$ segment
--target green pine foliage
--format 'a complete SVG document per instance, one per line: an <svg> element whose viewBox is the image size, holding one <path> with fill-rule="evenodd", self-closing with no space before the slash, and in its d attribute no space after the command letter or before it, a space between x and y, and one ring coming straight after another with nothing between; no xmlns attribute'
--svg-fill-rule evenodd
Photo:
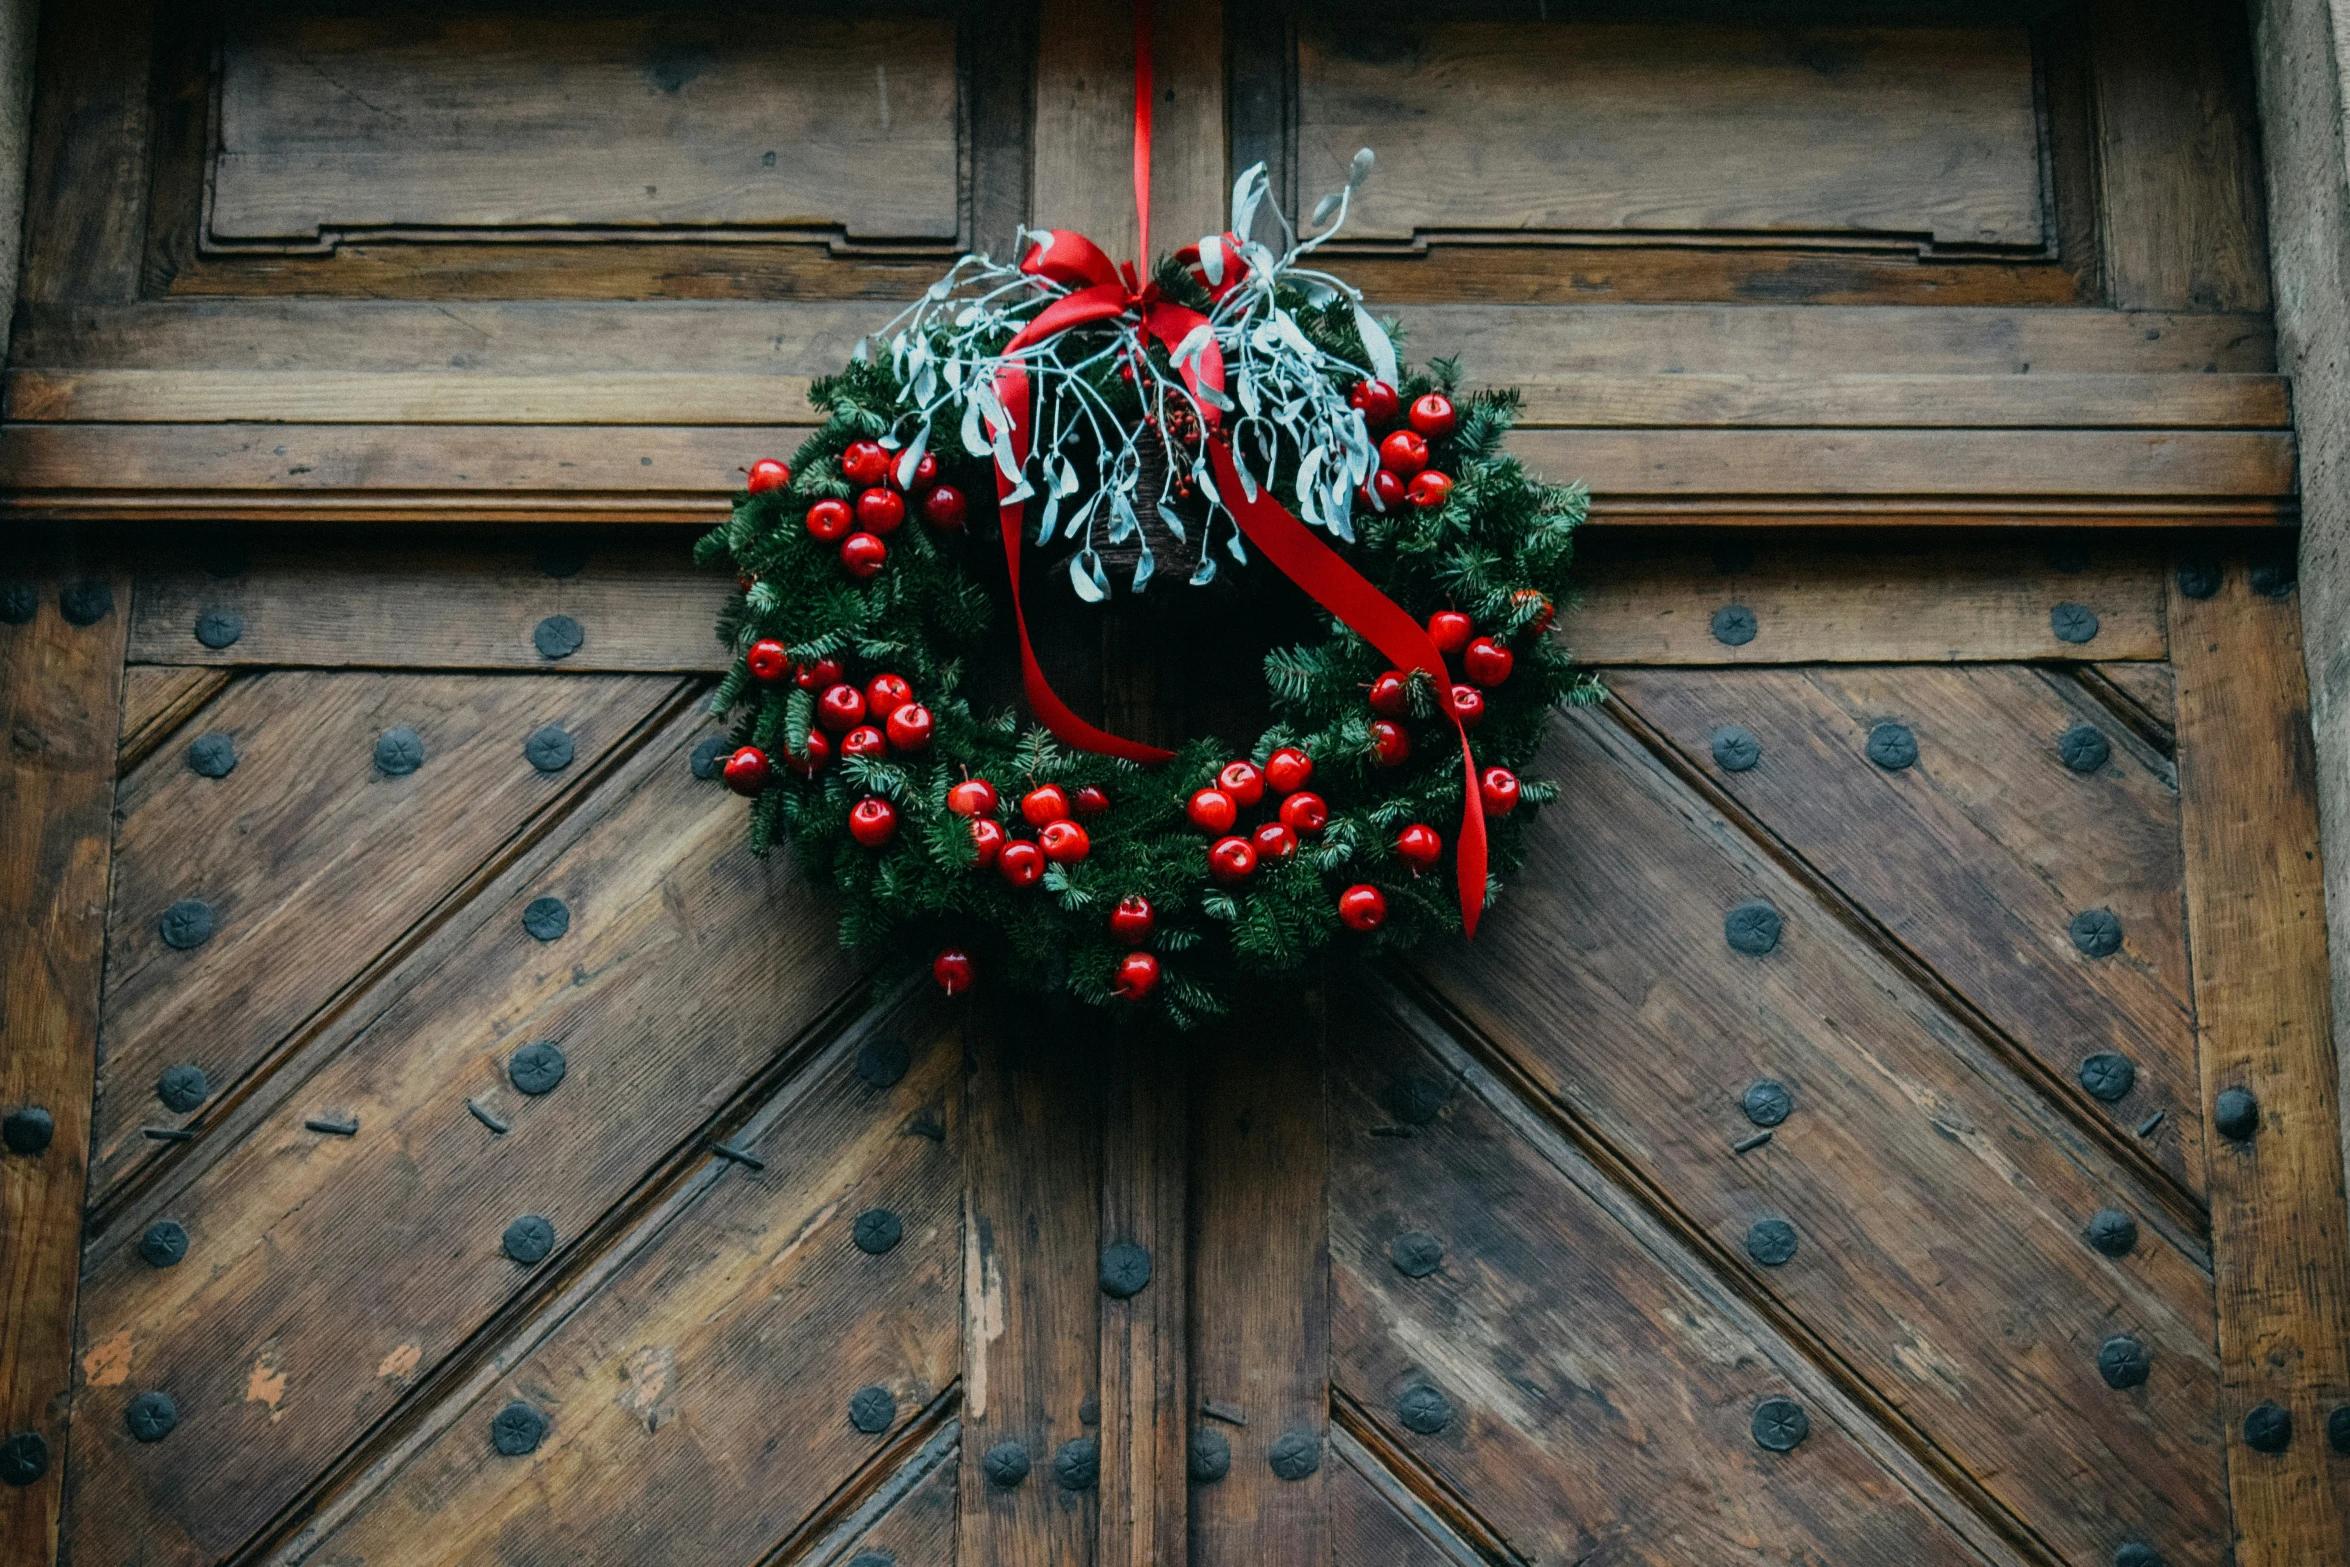
<svg viewBox="0 0 2350 1567"><path fill-rule="evenodd" d="M1092 1004L1112 1005L1111 975L1126 949L1109 935L1108 914L1125 896L1150 900L1163 979L1151 1003L1186 1027L1221 1012L1235 973L1282 974L1331 946L1371 951L1461 928L1450 853L1464 807L1460 745L1427 673L1410 680L1409 758L1380 767L1364 692L1387 662L1334 619L1318 641L1270 650L1263 664L1276 719L1250 751L1259 764L1283 745L1306 751L1331 820L1288 861L1268 861L1236 887L1215 882L1185 804L1233 756L1201 739L1156 769L1069 750L1019 713L973 711L961 686L996 608L977 573L997 544L992 465L964 454L957 426L942 414L927 448L968 502L968 531L934 531L915 514L888 537L884 569L860 582L804 526L809 506L826 497L855 501L839 460L847 445L890 430L900 388L887 364L856 361L811 388L826 423L795 453L788 487L738 499L732 515L697 544L697 560L735 573L740 588L719 616L718 635L736 659L712 696L712 711L731 715L734 744L757 746L776 762L772 784L750 802L750 847L761 855L785 839L808 874L837 890L845 946L898 950L925 963L943 945L972 951L984 982L1060 991ZM1485 718L1470 734L1478 763L1520 773L1521 802L1509 817L1488 815L1491 901L1503 875L1520 865L1525 824L1558 795L1554 785L1522 775L1541 747L1552 707L1595 701L1601 690L1539 626L1568 601L1574 532L1586 512L1583 492L1542 483L1501 449L1519 404L1514 391L1458 392L1458 366L1438 360L1397 388L1404 405L1432 390L1455 398L1458 425L1434 446L1432 465L1456 480L1441 508L1357 509L1351 562L1417 620L1456 607L1515 655L1510 679L1486 691ZM781 640L798 665L834 657L857 686L884 670L902 675L935 719L935 742L918 755L833 759L810 774L785 768L815 726L816 696L788 678L770 686L751 679L742 655L761 637ZM1085 820L1091 853L1020 890L974 860L969 821L947 809L948 789L964 777L986 778L999 792L998 820L1025 837L1018 799L1037 784L1101 788L1109 809ZM1321 347L1364 363L1350 309L1283 301ZM849 810L867 796L888 799L899 814L897 835L879 850L860 846L848 831ZM1381 888L1390 912L1382 930L1358 934L1337 918L1337 895L1358 882ZM1421 874L1393 850L1397 832L1416 822L1444 834L1445 860ZM1170 266L1159 278L1170 295L1206 305L1190 275ZM1098 389L1136 417L1140 401L1107 370ZM1277 452L1276 487L1284 494L1300 453ZM1273 816L1271 791L1237 831ZM1164 578L1154 591L1190 591Z"/></svg>

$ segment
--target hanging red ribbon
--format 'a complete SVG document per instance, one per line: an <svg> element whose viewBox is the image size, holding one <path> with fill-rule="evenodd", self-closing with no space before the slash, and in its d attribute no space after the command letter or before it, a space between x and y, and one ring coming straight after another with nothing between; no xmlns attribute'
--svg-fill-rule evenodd
<svg viewBox="0 0 2350 1567"><path fill-rule="evenodd" d="M1452 710L1445 662L1424 627L1389 599L1261 487L1250 499L1212 405L1199 403L1210 433L1208 451L1218 491L1242 532L1271 563L1399 669L1429 671L1459 737L1464 766L1464 808L1456 855L1457 889L1464 930L1473 938L1487 891L1488 847L1481 793L1468 733ZM1134 178L1141 262L1118 268L1092 240L1070 231L1052 231L1021 261L1021 270L1070 287L1014 337L992 385L1010 423L1005 433L1017 468L1024 470L1029 453L1030 378L1019 362L1020 351L1072 328L1134 316L1137 333L1173 351L1206 317L1166 299L1141 274L1149 262L1152 91L1150 0L1134 0L1135 65ZM1169 760L1175 753L1108 733L1078 717L1053 691L1034 653L1021 600L1021 558L1026 505L1010 500L1016 482L998 469L999 526L1007 560L1026 696L1039 721L1057 738L1078 749L1151 765ZM1222 394L1225 385L1222 353L1211 337L1204 350L1178 370L1196 400L1203 384ZM1223 235L1223 275L1210 289L1220 299L1244 274L1237 235ZM1177 259L1196 265L1199 247L1185 247Z"/></svg>

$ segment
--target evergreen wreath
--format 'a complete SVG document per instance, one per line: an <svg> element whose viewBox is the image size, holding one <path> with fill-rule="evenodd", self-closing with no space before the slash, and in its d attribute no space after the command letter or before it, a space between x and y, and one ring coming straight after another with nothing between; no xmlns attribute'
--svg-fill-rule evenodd
<svg viewBox="0 0 2350 1567"><path fill-rule="evenodd" d="M810 393L825 421L789 462L758 462L730 517L698 543L697 559L737 574L717 632L735 656L710 705L734 718L725 780L750 800L749 847L760 855L787 836L809 876L837 890L842 944L924 956L950 995L988 977L1097 1004L1152 1002L1180 1027L1220 1012L1235 974L1289 972L1334 943L1369 952L1463 928L1448 868L1466 788L1453 715L1469 728L1489 834L1487 905L1521 860L1525 823L1558 789L1521 771L1541 746L1551 707L1596 701L1601 689L1545 631L1564 602L1584 492L1539 481L1500 448L1519 407L1515 391L1460 392L1454 362L1400 368L1384 326L1325 278L1225 236L1257 265L1266 311L1287 319L1313 351L1315 404L1360 411L1351 439L1379 463L1357 462L1339 488L1275 422L1236 423L1234 453L1334 536L1353 568L1428 629L1448 669L1399 671L1335 616L1316 613L1322 635L1263 657L1273 721L1238 758L1215 739L1193 739L1156 767L1071 748L1014 710L974 712L964 688L1004 593L1001 546L964 528L1010 464L957 400L936 395L954 316L920 306L886 359L858 354ZM1137 586L1151 573L1151 541L1199 539L1193 582L1211 578L1218 498L1198 459L1204 410L1179 393L1185 353L1112 321L1068 332L1057 361L1074 393L1125 441L1063 440L1012 470L1049 486L1051 502L1089 491L1122 515L1108 542L1138 544ZM1157 296L1206 314L1220 303L1194 248L1161 266ZM1021 323L1017 310L993 322L960 313L965 344L1000 355ZM1107 588L1085 503L1086 542L1068 561L1077 590ZM1248 561L1236 531L1225 554Z"/></svg>

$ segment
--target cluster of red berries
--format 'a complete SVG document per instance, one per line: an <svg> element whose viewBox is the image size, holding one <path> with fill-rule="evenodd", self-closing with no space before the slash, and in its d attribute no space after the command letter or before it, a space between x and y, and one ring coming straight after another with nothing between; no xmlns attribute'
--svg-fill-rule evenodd
<svg viewBox="0 0 2350 1567"><path fill-rule="evenodd" d="M931 711L915 700L911 685L902 676L885 672L874 675L862 689L843 680L840 661L830 658L794 665L780 640L760 639L745 654L751 677L764 684L776 684L789 675L800 688L817 693L817 728L811 729L800 753L785 752L786 765L808 777L823 768L837 751L841 756L882 756L926 750L934 739L935 725ZM898 825L896 808L886 800L867 797L851 809L851 835L867 847L879 847L893 839ZM772 779L772 760L756 745L739 748L724 765L723 775L729 787L746 796L760 794Z"/></svg>
<svg viewBox="0 0 2350 1567"><path fill-rule="evenodd" d="M1215 880L1230 885L1246 882L1265 860L1286 861L1296 854L1302 836L1318 835L1329 821L1326 800L1307 787L1315 769L1309 754L1291 746L1274 751L1262 767L1243 758L1220 768L1215 783L1192 794L1186 812L1194 827L1218 836L1208 849L1208 868ZM1341 919L1359 932L1377 929L1386 917L1385 895L1367 884L1348 888L1338 900ZM1265 803L1268 790L1281 797L1271 820L1261 822L1245 837L1233 833L1242 812Z"/></svg>
<svg viewBox="0 0 2350 1567"><path fill-rule="evenodd" d="M1376 511L1387 512L1406 499L1423 511L1443 507L1453 490L1453 477L1430 467L1430 442L1448 437L1457 426L1457 412L1449 397L1431 392L1415 400L1405 418L1405 427L1390 430L1379 442L1380 467L1357 491L1363 503ZM1368 428L1375 435L1395 424L1401 407L1396 389L1385 381L1367 380L1357 383L1349 393L1349 404L1362 412Z"/></svg>
<svg viewBox="0 0 2350 1567"><path fill-rule="evenodd" d="M875 441L861 440L850 443L840 457L841 470L851 483L863 487L852 503L828 497L811 504L804 520L808 532L819 541L837 545L842 566L854 577L867 580L883 569L888 553L884 538L903 524L908 502L896 485L897 458ZM966 513L966 499L956 486L937 483L938 463L928 452L916 463L910 489L920 496L919 509L925 521L942 530L961 529ZM762 459L751 465L747 489L754 495L786 487L792 481L789 467L776 459Z"/></svg>
<svg viewBox="0 0 2350 1567"><path fill-rule="evenodd" d="M1108 797L1099 787L1087 785L1072 791L1052 782L1028 789L1018 800L1018 821L1009 826L995 818L1000 799L994 785L982 778L968 778L950 787L947 798L948 810L969 820L974 869L992 866L1010 887L1027 888L1040 880L1049 864L1075 864L1091 854L1090 836L1076 816L1094 817L1109 809ZM1014 830L1023 825L1036 831L1034 839L1014 836Z"/></svg>

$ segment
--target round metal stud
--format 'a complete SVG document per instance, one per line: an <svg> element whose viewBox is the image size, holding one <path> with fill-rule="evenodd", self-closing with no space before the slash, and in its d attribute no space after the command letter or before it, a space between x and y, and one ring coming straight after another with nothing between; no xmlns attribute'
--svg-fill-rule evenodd
<svg viewBox="0 0 2350 1567"><path fill-rule="evenodd" d="M552 1251L555 1241L554 1227L545 1217L535 1214L527 1214L512 1220L502 1236L501 1248L509 1258L520 1264L531 1265L541 1261Z"/></svg>
<svg viewBox="0 0 2350 1567"><path fill-rule="evenodd" d="M1872 762L1887 771L1899 771L1914 765L1920 755L1914 733L1905 725L1888 721L1877 724L1871 730L1866 741L1866 754Z"/></svg>
<svg viewBox="0 0 2350 1567"><path fill-rule="evenodd" d="M866 1385L853 1395L849 1405L850 1421L857 1431L870 1435L885 1432L894 1424L897 1412L897 1400L889 1389L879 1385Z"/></svg>
<svg viewBox="0 0 2350 1567"><path fill-rule="evenodd" d="M1092 1437L1077 1437L1063 1443L1053 1456L1054 1479L1063 1491L1082 1493L1095 1489L1099 1479L1100 1464L1099 1445Z"/></svg>
<svg viewBox="0 0 2350 1567"><path fill-rule="evenodd" d="M540 572L552 578L566 579L577 575L587 563L590 552L584 540L576 537L556 536L542 541L534 553L534 563Z"/></svg>
<svg viewBox="0 0 2350 1567"><path fill-rule="evenodd" d="M2138 1238L2138 1226L2130 1216L2116 1210L2104 1209L2094 1214L2086 1227L2084 1238L2093 1249L2106 1256L2118 1258L2129 1254L2134 1248Z"/></svg>
<svg viewBox="0 0 2350 1567"><path fill-rule="evenodd" d="M573 739L561 726L550 724L535 731L526 741L524 751L527 760L538 771L549 773L558 772L569 766L574 759L575 749Z"/></svg>
<svg viewBox="0 0 2350 1567"><path fill-rule="evenodd" d="M2176 581L2183 595L2199 601L2212 599L2219 591L2223 581L2222 569L2215 560L2195 560L2182 565L2176 573Z"/></svg>
<svg viewBox="0 0 2350 1567"><path fill-rule="evenodd" d="M1756 1081L1747 1088L1741 1098L1741 1107L1747 1119L1757 1127L1775 1127L1786 1121L1791 1113L1793 1103L1791 1090L1776 1079L1764 1078Z"/></svg>
<svg viewBox="0 0 2350 1567"><path fill-rule="evenodd" d="M2138 1339L2124 1335L2117 1335L2106 1340L2100 1347L2097 1359L2099 1373L2108 1386L2118 1390L2139 1386L2147 1380L2151 1370L2151 1356L2145 1345Z"/></svg>
<svg viewBox="0 0 2350 1567"><path fill-rule="evenodd" d="M229 735L216 732L201 736L191 743L186 753L186 763L190 770L202 777L216 780L228 776L237 766L238 760L233 741Z"/></svg>
<svg viewBox="0 0 2350 1567"><path fill-rule="evenodd" d="M491 1419L491 1438L494 1451L508 1457L524 1456L536 1450L547 1433L548 1421L544 1414L528 1403L518 1400L509 1403Z"/></svg>
<svg viewBox="0 0 2350 1567"><path fill-rule="evenodd" d="M2260 1118L2259 1102L2250 1091L2239 1087L2222 1090L2214 1101L2213 1125L2224 1136L2233 1141L2248 1141L2258 1130Z"/></svg>
<svg viewBox="0 0 2350 1567"><path fill-rule="evenodd" d="M2248 584L2255 592L2267 597L2280 599L2291 593L2297 582L2297 565L2290 556L2277 556L2254 563L2248 572Z"/></svg>
<svg viewBox="0 0 2350 1567"><path fill-rule="evenodd" d="M1758 764L1761 753L1760 743L1751 732L1740 726L1726 725L1715 729L1710 737L1711 752L1716 763L1725 771L1738 772L1749 770Z"/></svg>
<svg viewBox="0 0 2350 1567"><path fill-rule="evenodd" d="M158 928L163 942L176 950L191 950L204 944L212 936L215 926L214 912L208 904L199 899L182 899L171 905L160 918Z"/></svg>
<svg viewBox="0 0 2350 1567"><path fill-rule="evenodd" d="M148 1391L135 1396L125 1409L126 1424L133 1438L143 1443L160 1442L175 1429L179 1419L176 1405L169 1395L160 1391Z"/></svg>
<svg viewBox="0 0 2350 1567"><path fill-rule="evenodd" d="M2350 1405L2341 1405L2329 1412L2326 1424L2328 1446L2337 1454L2350 1454Z"/></svg>
<svg viewBox="0 0 2350 1567"><path fill-rule="evenodd" d="M1753 956L1763 956L1776 948L1782 932L1782 919L1775 907L1765 900L1755 899L1739 903L1726 913L1724 923L1725 940L1732 949Z"/></svg>
<svg viewBox="0 0 2350 1567"><path fill-rule="evenodd" d="M1193 1483L1211 1484L1222 1480L1229 1474L1232 1456L1229 1442L1220 1432L1202 1428L1193 1434L1188 1451L1188 1474Z"/></svg>
<svg viewBox="0 0 2350 1567"><path fill-rule="evenodd" d="M399 726L384 731L375 743L374 756L377 769L387 776L397 777L411 774L418 770L425 758L425 750L420 735L413 727Z"/></svg>
<svg viewBox="0 0 2350 1567"><path fill-rule="evenodd" d="M539 942L551 942L566 934L570 923L570 911L562 898L543 896L533 900L525 907L522 922L527 933Z"/></svg>
<svg viewBox="0 0 2350 1567"><path fill-rule="evenodd" d="M34 584L20 580L11 580L0 584L0 624L17 625L27 624L36 616L38 607L38 592Z"/></svg>
<svg viewBox="0 0 2350 1567"><path fill-rule="evenodd" d="M2118 1548L2113 1558L2113 1567L2165 1567L2164 1558L2151 1546L2138 1542L2129 1542Z"/></svg>
<svg viewBox="0 0 2350 1567"><path fill-rule="evenodd" d="M0 1482L18 1488L31 1485L45 1475L49 1462L49 1449L43 1434L27 1428L11 1434L0 1442Z"/></svg>
<svg viewBox="0 0 2350 1567"><path fill-rule="evenodd" d="M540 1040L525 1044L510 1057L508 1065L509 1080L518 1091L531 1096L540 1096L549 1093L563 1081L567 1071L567 1060L562 1050L552 1041Z"/></svg>
<svg viewBox="0 0 2350 1567"><path fill-rule="evenodd" d="M54 1118L46 1108L28 1105L9 1112L0 1122L0 1141L10 1152L29 1157L43 1153L53 1141L55 1130Z"/></svg>
<svg viewBox="0 0 2350 1567"><path fill-rule="evenodd" d="M1417 1231L1398 1234L1390 1244L1391 1260L1398 1271L1408 1278L1423 1278L1435 1272L1442 1263L1444 1249L1437 1237Z"/></svg>
<svg viewBox="0 0 2350 1567"><path fill-rule="evenodd" d="M1316 1432L1306 1429L1292 1429L1276 1439L1268 1453L1268 1464L1277 1477L1286 1481L1301 1481L1316 1472L1321 1464L1321 1440Z"/></svg>
<svg viewBox="0 0 2350 1567"><path fill-rule="evenodd" d="M188 1113L198 1108L209 1095L208 1079L202 1068L193 1063L179 1063L167 1068L159 1077L157 1089L158 1098L165 1106L176 1113Z"/></svg>
<svg viewBox="0 0 2350 1567"><path fill-rule="evenodd" d="M1114 1299L1127 1299L1137 1294L1149 1284L1152 1274L1152 1258L1147 1248L1131 1243L1119 1243L1103 1249L1099 1261L1099 1286L1104 1294Z"/></svg>
<svg viewBox="0 0 2350 1567"><path fill-rule="evenodd" d="M558 614L547 617L538 623L532 634L533 644L542 657L551 660L559 660L577 651L584 641L584 632L579 622L567 615Z"/></svg>
<svg viewBox="0 0 2350 1567"><path fill-rule="evenodd" d="M2243 1441L2256 1451L2269 1454L2283 1453L2291 1445L2293 1425L2291 1412L2273 1401L2265 1401L2248 1412L2242 1424Z"/></svg>
<svg viewBox="0 0 2350 1567"><path fill-rule="evenodd" d="M1440 1079L1425 1073L1411 1073L1395 1080L1389 1087L1388 1107L1399 1121L1412 1125L1428 1125L1437 1119L1449 1097L1446 1086Z"/></svg>
<svg viewBox="0 0 2350 1567"><path fill-rule="evenodd" d="M2134 1064L2127 1058L2117 1053L2103 1052L2086 1057L2079 1068L2078 1077L2083 1088L2099 1101L2114 1102L2126 1097L2134 1087L2136 1074Z"/></svg>
<svg viewBox="0 0 2350 1567"><path fill-rule="evenodd" d="M847 1567L897 1567L896 1558L889 1551L878 1549L866 1549L859 1551L848 1559Z"/></svg>
<svg viewBox="0 0 2350 1567"><path fill-rule="evenodd" d="M1802 1443L1811 1432L1808 1415L1801 1405L1786 1397L1771 1397L1760 1402L1754 1410L1750 1425L1753 1440L1764 1449L1775 1452L1789 1452Z"/></svg>
<svg viewBox="0 0 2350 1567"><path fill-rule="evenodd" d="M59 601L61 614L74 627L88 627L106 618L114 609L114 596L111 587L103 581L81 580L66 585L61 589Z"/></svg>
<svg viewBox="0 0 2350 1567"><path fill-rule="evenodd" d="M697 743L690 755L689 763L692 774L697 779L711 781L722 777L724 763L734 748L725 736L710 736Z"/></svg>
<svg viewBox="0 0 2350 1567"><path fill-rule="evenodd" d="M2099 617L2087 606L2067 601L2054 606L2050 616L2051 629L2058 639L2069 644L2085 644L2096 637L2100 629Z"/></svg>
<svg viewBox="0 0 2350 1567"><path fill-rule="evenodd" d="M1397 1402L1398 1417L1407 1428L1421 1435L1434 1435L1443 1430L1451 1423L1453 1412L1448 1400L1440 1390L1427 1384L1419 1384L1405 1390Z"/></svg>
<svg viewBox="0 0 2350 1567"><path fill-rule="evenodd" d="M224 649L233 645L242 637L244 626L241 616L232 611L218 608L209 608L200 613L194 624L194 637L206 648L216 650Z"/></svg>
<svg viewBox="0 0 2350 1567"><path fill-rule="evenodd" d="M2099 908L2081 911L2072 918L2068 928L2071 941L2084 955L2094 958L2105 958L2119 950L2122 943L2122 927L2118 917L2108 909Z"/></svg>
<svg viewBox="0 0 2350 1567"><path fill-rule="evenodd" d="M2067 768L2078 773L2095 773L2110 760L2110 743L2100 730L2086 723L2076 723L2059 737L2058 748L2060 759Z"/></svg>
<svg viewBox="0 0 2350 1567"><path fill-rule="evenodd" d="M165 1218L152 1223L141 1237L138 1247L140 1258L151 1266L159 1269L175 1266L183 1260L189 1247L189 1237L183 1225L176 1220Z"/></svg>
<svg viewBox="0 0 2350 1567"><path fill-rule="evenodd" d="M861 1213L853 1224L853 1243L861 1250L871 1255L882 1255L897 1246L903 1237L902 1222L898 1214L885 1208L872 1208Z"/></svg>
<svg viewBox="0 0 2350 1567"><path fill-rule="evenodd" d="M885 1089L893 1086L904 1078L910 1067L910 1050L902 1038L892 1035L867 1042L860 1050L856 1065L858 1077L871 1088Z"/></svg>
<svg viewBox="0 0 2350 1567"><path fill-rule="evenodd" d="M1798 1237L1794 1226L1784 1218L1771 1217L1758 1220L1750 1227L1746 1239L1746 1248L1750 1256L1761 1265L1775 1267L1783 1265L1795 1256L1798 1249Z"/></svg>
<svg viewBox="0 0 2350 1567"><path fill-rule="evenodd" d="M1753 642L1758 630L1757 617L1752 609L1744 605L1732 604L1717 610L1711 620L1711 631L1717 641L1728 646L1741 646Z"/></svg>
<svg viewBox="0 0 2350 1567"><path fill-rule="evenodd" d="M1032 1462L1025 1448L1017 1442L1006 1440L986 1450L981 1459L982 1469L989 1483L999 1489L1008 1490L1018 1487L1028 1476Z"/></svg>

